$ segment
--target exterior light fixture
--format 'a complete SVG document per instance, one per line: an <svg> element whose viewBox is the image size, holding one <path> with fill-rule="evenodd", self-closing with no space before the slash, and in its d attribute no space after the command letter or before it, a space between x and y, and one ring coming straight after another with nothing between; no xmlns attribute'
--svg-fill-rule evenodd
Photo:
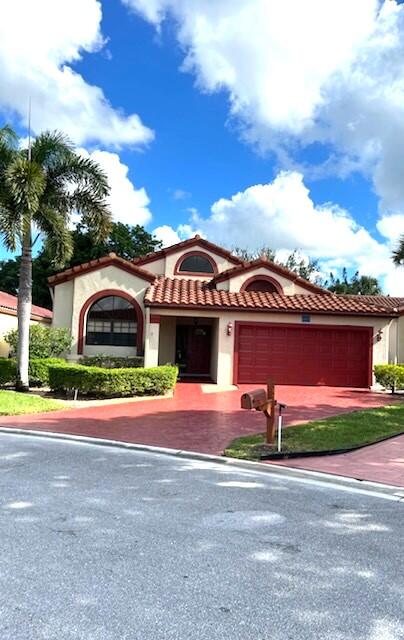
<svg viewBox="0 0 404 640"><path fill-rule="evenodd" d="M227 327L227 332L226 330L227 336L231 336L232 334L233 328L233 324L232 322L228 322Z"/></svg>
<svg viewBox="0 0 404 640"><path fill-rule="evenodd" d="M380 328L377 332L375 337L376 341L376 342L380 342L382 339L383 334L383 330L381 329Z"/></svg>

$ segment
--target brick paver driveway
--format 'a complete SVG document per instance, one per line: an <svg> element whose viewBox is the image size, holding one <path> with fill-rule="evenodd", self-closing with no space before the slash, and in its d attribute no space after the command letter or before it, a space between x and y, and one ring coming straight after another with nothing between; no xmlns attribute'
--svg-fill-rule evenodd
<svg viewBox="0 0 404 640"><path fill-rule="evenodd" d="M240 394L249 387L241 387L237 390L218 393L203 393L200 384L179 383L176 389L174 398L150 399L143 401L67 410L44 414L0 418L0 425L24 427L33 429L83 435L213 454L221 454L228 443L237 436L264 431L264 419L261 413L240 410ZM288 405L284 423L288 425L359 409L379 406L393 402L391 396L364 390L343 388L278 386L277 399Z"/></svg>

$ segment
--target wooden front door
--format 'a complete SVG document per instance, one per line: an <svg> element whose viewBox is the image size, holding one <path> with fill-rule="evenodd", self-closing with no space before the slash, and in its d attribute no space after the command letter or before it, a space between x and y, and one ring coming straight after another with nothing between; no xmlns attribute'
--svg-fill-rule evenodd
<svg viewBox="0 0 404 640"><path fill-rule="evenodd" d="M207 325L204 326L200 325L177 325L177 362L180 366L180 373L187 375L209 375L210 371L211 345L211 326Z"/></svg>

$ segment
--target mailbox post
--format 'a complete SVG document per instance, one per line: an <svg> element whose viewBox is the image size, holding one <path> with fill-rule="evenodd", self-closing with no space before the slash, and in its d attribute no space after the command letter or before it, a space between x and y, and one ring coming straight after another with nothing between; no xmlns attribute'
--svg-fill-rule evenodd
<svg viewBox="0 0 404 640"><path fill-rule="evenodd" d="M258 411L262 411L266 417L266 444L273 444L275 439L275 411L277 403L275 399L275 387L272 380L268 378L267 389L256 389L246 393L241 396L241 408L249 410L254 409Z"/></svg>

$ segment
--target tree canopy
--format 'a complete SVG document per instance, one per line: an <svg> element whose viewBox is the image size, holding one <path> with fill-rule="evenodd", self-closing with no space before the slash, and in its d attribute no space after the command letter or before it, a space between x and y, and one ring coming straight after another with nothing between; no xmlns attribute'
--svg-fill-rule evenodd
<svg viewBox="0 0 404 640"><path fill-rule="evenodd" d="M73 253L64 266L68 268L100 257L112 251L118 255L127 259L132 259L161 248L161 242L139 225L131 226L119 222L112 223L110 232L106 240L97 243L92 234L79 224L72 232ZM53 265L49 247L45 241L41 250L32 262L32 297L33 303L51 309L51 298L47 282L47 278L58 270ZM21 257L18 256L12 259L0 261L0 290L16 295L18 291L18 286Z"/></svg>

